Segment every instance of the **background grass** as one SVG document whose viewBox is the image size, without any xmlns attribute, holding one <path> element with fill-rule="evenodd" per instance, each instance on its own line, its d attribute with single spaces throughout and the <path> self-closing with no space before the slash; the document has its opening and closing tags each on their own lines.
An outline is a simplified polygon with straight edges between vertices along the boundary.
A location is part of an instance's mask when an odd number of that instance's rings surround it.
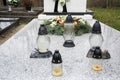
<svg viewBox="0 0 120 80">
<path fill-rule="evenodd" d="M 116 7 L 118 8 L 89 8 L 94 11 L 94 18 L 112 27 L 120 31 L 120 7 Z"/>
</svg>

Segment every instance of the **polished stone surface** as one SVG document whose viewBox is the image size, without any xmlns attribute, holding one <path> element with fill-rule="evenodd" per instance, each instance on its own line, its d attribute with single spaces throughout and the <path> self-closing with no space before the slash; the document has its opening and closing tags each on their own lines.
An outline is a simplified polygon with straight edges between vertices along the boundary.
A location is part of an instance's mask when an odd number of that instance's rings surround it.
<svg viewBox="0 0 120 80">
<path fill-rule="evenodd" d="M 0 18 L 0 29 L 2 30 L 8 27 L 14 23 L 19 19 L 17 18 Z"/>
<path fill-rule="evenodd" d="M 68 13 L 69 12 L 86 12 L 87 2 L 87 0 L 66 0 L 67 1 L 66 4 Z M 44 12 L 54 12 L 54 10 L 55 0 L 44 0 Z M 60 5 L 60 3 L 58 3 L 58 8 Z M 49 4 L 48 5 L 48 3 L 49 3 Z M 59 12 L 59 9 L 58 10 Z"/>
<path fill-rule="evenodd" d="M 12 8 L 12 11 L 10 12 L 8 12 L 8 7 L 0 7 L 0 17 L 3 18 L 3 17 L 6 18 L 36 18 L 38 14 L 41 14 L 39 13 L 43 12 L 43 8 L 41 7 L 32 7 L 32 11 L 26 11 L 24 7 L 22 7 Z"/>
<path fill-rule="evenodd" d="M 31 52 L 35 50 L 33 49 L 36 48 L 36 42 L 37 34 L 40 23 L 41 22 L 37 20 L 39 19 L 34 19 L 21 30 L 7 41 L 4 44 L 0 45 L 0 80 L 46 80 L 120 80 L 120 54 L 120 32 L 106 25 L 101 23 L 102 27 L 102 30 L 104 38 L 104 43 L 102 47 L 102 49 L 108 49 L 111 55 L 111 59 L 103 60 L 102 61 L 103 68 L 102 71 L 96 71 L 92 70 L 90 66 L 92 62 L 92 60 L 91 59 L 86 57 L 87 53 L 90 48 L 89 41 L 89 37 L 90 33 L 79 36 L 76 36 L 74 41 L 76 46 L 72 48 L 67 48 L 63 47 L 64 40 L 62 36 L 60 36 L 50 35 L 51 40 L 51 44 L 49 50 L 51 50 L 54 54 L 54 52 L 58 48 L 62 56 L 63 62 L 63 75 L 60 77 L 58 77 L 52 76 L 51 71 L 51 58 L 43 59 L 31 59 L 30 56 Z M 96 20 L 91 19 L 87 21 L 90 22 L 90 23 L 92 26 L 95 21 Z"/>
</svg>

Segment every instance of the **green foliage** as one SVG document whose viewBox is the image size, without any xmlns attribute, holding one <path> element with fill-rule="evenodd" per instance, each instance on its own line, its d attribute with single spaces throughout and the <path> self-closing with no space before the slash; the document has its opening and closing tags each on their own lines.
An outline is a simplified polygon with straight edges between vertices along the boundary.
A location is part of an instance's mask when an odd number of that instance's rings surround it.
<svg viewBox="0 0 120 80">
<path fill-rule="evenodd" d="M 19 2 L 19 0 L 8 0 L 8 5 L 12 5 L 16 7 L 18 6 Z"/>
<path fill-rule="evenodd" d="M 55 27 L 51 27 L 50 25 L 46 25 L 47 27 L 48 33 L 56 35 L 62 35 L 64 31 L 64 27 L 59 25 Z"/>
<path fill-rule="evenodd" d="M 85 21 L 85 24 L 83 24 L 79 23 L 79 24 L 75 26 L 75 34 L 77 35 L 81 35 L 85 33 L 87 33 L 91 31 L 91 28 L 89 24 Z"/>
<path fill-rule="evenodd" d="M 95 18 L 100 21 L 116 29 L 120 31 L 120 7 L 116 7 L 118 8 L 89 8 L 94 11 L 94 18 Z"/>
<path fill-rule="evenodd" d="M 62 17 L 57 17 L 55 18 L 49 19 L 44 21 L 44 22 L 47 27 L 48 33 L 55 35 L 63 35 L 64 29 L 64 24 L 59 22 L 62 21 L 66 18 Z M 76 35 L 78 36 L 81 35 L 85 33 L 87 33 L 91 31 L 91 26 L 86 22 L 88 21 L 86 21 L 81 18 L 75 18 L 77 17 L 73 18 L 73 20 L 78 24 L 74 26 L 74 30 Z"/>
</svg>

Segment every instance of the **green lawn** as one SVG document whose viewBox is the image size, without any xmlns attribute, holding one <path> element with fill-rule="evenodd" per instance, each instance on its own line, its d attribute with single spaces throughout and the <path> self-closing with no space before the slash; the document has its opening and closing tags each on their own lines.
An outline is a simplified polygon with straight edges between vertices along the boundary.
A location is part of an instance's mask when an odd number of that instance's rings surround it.
<svg viewBox="0 0 120 80">
<path fill-rule="evenodd" d="M 120 7 L 118 8 L 90 8 L 93 12 L 94 10 L 94 18 L 112 27 L 120 31 Z"/>
</svg>

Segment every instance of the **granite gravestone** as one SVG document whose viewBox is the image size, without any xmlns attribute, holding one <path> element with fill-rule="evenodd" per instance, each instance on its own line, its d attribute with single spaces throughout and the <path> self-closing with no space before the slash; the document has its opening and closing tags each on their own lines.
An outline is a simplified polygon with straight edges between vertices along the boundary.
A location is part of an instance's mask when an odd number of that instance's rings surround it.
<svg viewBox="0 0 120 80">
<path fill-rule="evenodd" d="M 43 4 L 44 2 L 44 10 L 43 14 L 38 15 L 38 19 L 43 21 L 43 20 L 52 18 L 59 15 L 60 17 L 60 15 L 65 16 L 69 14 L 70 14 L 74 17 L 80 17 L 84 19 L 92 19 L 93 15 L 93 12 L 91 10 L 87 10 L 86 6 L 87 8 L 87 0 L 52 0 L 44 0 Z M 64 6 L 63 4 L 62 6 L 61 3 L 61 1 L 63 1 Z M 64 3 L 64 1 L 66 2 Z"/>
<path fill-rule="evenodd" d="M 59 10 L 61 6 L 60 2 L 61 0 L 44 0 L 44 12 L 47 13 L 52 13 L 56 12 L 55 9 L 56 7 L 58 11 L 58 13 L 66 12 L 71 13 L 75 12 L 74 13 L 82 12 L 86 12 L 86 4 L 87 0 L 66 0 L 64 1 L 66 1 L 64 6 L 62 6 L 65 10 L 66 7 L 66 10 L 64 11 L 59 11 Z M 64 0 L 62 0 L 63 2 Z"/>
</svg>

